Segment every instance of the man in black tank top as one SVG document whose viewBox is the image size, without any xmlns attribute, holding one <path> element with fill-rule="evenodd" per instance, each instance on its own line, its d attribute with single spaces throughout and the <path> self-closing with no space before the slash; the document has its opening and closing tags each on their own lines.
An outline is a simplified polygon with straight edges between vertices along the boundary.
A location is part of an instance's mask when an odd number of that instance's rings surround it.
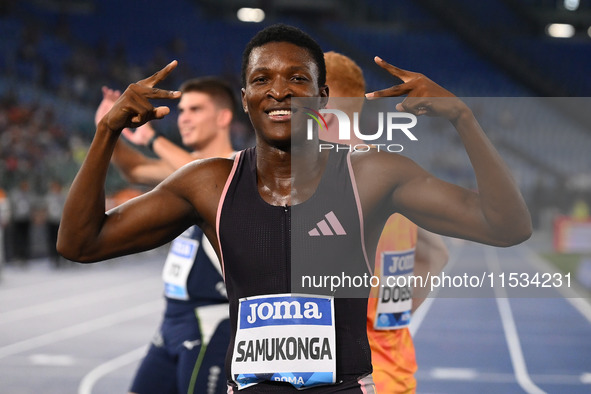
<svg viewBox="0 0 591 394">
<path fill-rule="evenodd" d="M 280 391 L 285 387 L 268 381 L 290 382 L 297 387 L 305 386 L 314 378 L 314 384 L 342 382 L 356 386 L 362 385 L 357 381 L 371 374 L 371 355 L 366 337 L 367 289 L 360 289 L 363 293 L 356 298 L 344 297 L 324 289 L 314 289 L 314 295 L 329 296 L 334 312 L 334 320 L 329 327 L 316 327 L 320 317 L 310 313 L 310 320 L 300 308 L 302 289 L 296 288 L 293 279 L 302 275 L 323 275 L 333 273 L 330 262 L 357 262 L 355 275 L 371 274 L 362 251 L 360 221 L 358 215 L 351 215 L 351 211 L 357 212 L 355 193 L 348 166 L 348 154 L 344 152 L 331 153 L 315 193 L 306 201 L 290 206 L 275 206 L 262 199 L 257 189 L 256 161 L 258 152 L 253 147 L 241 153 L 220 202 L 218 233 L 229 296 L 233 336 L 226 362 L 226 371 L 233 371 L 229 378 L 241 387 L 257 383 L 256 391 L 268 386 L 269 392 Z M 342 229 L 340 236 L 329 239 L 310 235 L 311 228 L 326 215 L 332 223 L 332 227 Z M 298 268 L 314 266 L 323 271 L 300 273 Z M 247 239 L 243 235 L 251 229 L 256 229 Z M 287 299 L 292 304 L 276 306 Z M 271 310 L 264 304 L 273 305 L 273 314 L 269 317 Z M 325 335 L 318 331 L 327 328 Z"/>
<path fill-rule="evenodd" d="M 321 289 L 311 294 L 294 294 L 293 277 L 302 261 L 310 259 L 321 273 L 327 260 L 350 259 L 359 274 L 367 273 L 383 224 L 391 214 L 398 211 L 426 230 L 498 246 L 510 246 L 524 241 L 532 234 L 529 213 L 510 173 L 465 104 L 448 91 L 421 75 L 396 68 L 376 57 L 376 63 L 404 82 L 367 97 L 408 96 L 396 109 L 419 116 L 426 114 L 447 118 L 457 131 L 472 162 L 479 188 L 477 193 L 435 178 L 412 161 L 399 155 L 373 151 L 349 154 L 320 152 L 318 138 L 306 139 L 303 110 L 292 109 L 292 97 L 316 98 L 315 108 L 322 108 L 328 99 L 323 52 L 315 41 L 298 29 L 277 24 L 258 33 L 247 46 L 242 59 L 242 103 L 256 131 L 257 146 L 240 154 L 236 159 L 210 159 L 185 166 L 152 191 L 104 214 L 103 187 L 110 156 L 122 128 L 136 126 L 169 113 L 166 107 L 153 108 L 148 99 L 159 98 L 178 99 L 179 93 L 153 87 L 176 67 L 176 61 L 150 77 L 131 85 L 99 124 L 88 155 L 69 191 L 58 241 L 58 251 L 68 259 L 91 262 L 155 247 L 172 239 L 190 225 L 198 224 L 213 244 L 222 264 L 229 297 L 232 335 L 227 361 L 230 390 L 245 392 L 287 392 L 303 386 L 313 393 L 372 393 L 370 356 L 365 329 L 366 297 L 344 298 Z M 330 231 L 335 237 L 321 237 Z"/>
</svg>

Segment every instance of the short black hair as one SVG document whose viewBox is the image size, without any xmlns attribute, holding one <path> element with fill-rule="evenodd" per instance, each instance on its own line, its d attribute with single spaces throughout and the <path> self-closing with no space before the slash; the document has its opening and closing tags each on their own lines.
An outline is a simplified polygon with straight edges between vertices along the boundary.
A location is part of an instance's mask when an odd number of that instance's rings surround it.
<svg viewBox="0 0 591 394">
<path fill-rule="evenodd" d="M 237 99 L 231 86 L 225 81 L 217 77 L 209 76 L 190 79 L 181 84 L 179 89 L 182 93 L 195 92 L 203 93 L 209 95 L 211 98 L 219 108 L 226 108 L 231 110 L 233 114 L 236 112 L 237 104 Z"/>
<path fill-rule="evenodd" d="M 253 49 L 264 45 L 271 42 L 288 42 L 308 50 L 317 66 L 319 71 L 318 82 L 319 86 L 325 85 L 326 81 L 326 68 L 324 58 L 324 54 L 318 43 L 310 36 L 299 28 L 283 24 L 274 24 L 258 32 L 249 42 L 246 46 L 242 56 L 241 78 L 243 87 L 246 87 L 246 72 L 249 62 L 250 55 Z"/>
</svg>

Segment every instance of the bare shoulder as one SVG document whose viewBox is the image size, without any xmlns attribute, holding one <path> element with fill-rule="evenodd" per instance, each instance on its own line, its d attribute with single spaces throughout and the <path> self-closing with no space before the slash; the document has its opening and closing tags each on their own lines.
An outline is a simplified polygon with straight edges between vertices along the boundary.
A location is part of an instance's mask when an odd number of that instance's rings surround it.
<svg viewBox="0 0 591 394">
<path fill-rule="evenodd" d="M 196 160 L 186 165 L 184 169 L 191 172 L 194 175 L 216 174 L 221 175 L 229 175 L 232 168 L 234 162 L 234 158 L 222 158 L 217 157 L 213 158 L 202 159 Z"/>
<path fill-rule="evenodd" d="M 371 147 L 371 149 L 364 151 L 354 151 L 351 155 L 351 161 L 354 166 L 358 165 L 354 163 L 364 163 L 364 165 L 370 165 L 371 162 L 398 161 L 407 159 L 406 157 L 398 153 L 389 152 L 375 148 L 376 147 Z"/>
<path fill-rule="evenodd" d="M 389 198 L 398 187 L 410 181 L 424 178 L 430 175 L 413 161 L 407 157 L 397 153 L 379 151 L 373 149 L 366 152 L 355 152 L 351 154 L 351 163 L 355 177 L 356 186 L 363 206 L 368 212 L 376 207 L 380 207 L 384 208 L 384 204 L 388 205 Z"/>
<path fill-rule="evenodd" d="M 211 158 L 207 159 L 202 159 L 191 162 L 176 171 L 158 186 L 174 189 L 181 194 L 190 193 L 197 189 L 202 193 L 206 193 L 210 190 L 223 189 L 224 186 L 233 166 L 234 159 L 220 158 Z"/>
<path fill-rule="evenodd" d="M 202 218 L 206 223 L 214 223 L 219 202 L 225 185 L 231 172 L 234 161 L 234 159 L 220 158 L 212 158 L 194 161 L 188 164 L 179 169 L 157 186 L 157 188 L 162 189 L 174 194 L 190 203 L 195 211 L 198 217 Z"/>
<path fill-rule="evenodd" d="M 393 153 L 372 149 L 366 152 L 355 152 L 351 154 L 351 164 L 356 176 L 356 181 L 361 185 L 367 183 L 376 183 L 389 184 L 393 185 L 399 181 L 401 181 L 408 172 L 420 167 L 414 161 L 398 153 Z"/>
</svg>

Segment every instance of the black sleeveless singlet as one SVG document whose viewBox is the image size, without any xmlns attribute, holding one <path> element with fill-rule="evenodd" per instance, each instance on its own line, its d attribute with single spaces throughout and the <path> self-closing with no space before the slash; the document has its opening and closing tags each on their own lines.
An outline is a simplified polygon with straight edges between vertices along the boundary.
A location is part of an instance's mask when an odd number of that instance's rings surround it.
<svg viewBox="0 0 591 394">
<path fill-rule="evenodd" d="M 357 275 L 371 275 L 363 242 L 363 222 L 349 159 L 348 152 L 331 152 L 316 192 L 306 201 L 293 207 L 273 206 L 264 201 L 258 192 L 256 166 L 256 148 L 249 148 L 238 155 L 221 197 L 216 224 L 226 285 L 230 306 L 230 316 L 232 335 L 226 361 L 227 380 L 232 385 L 232 354 L 237 327 L 239 299 L 253 296 L 288 293 L 327 294 L 326 290 L 294 288 L 292 281 L 299 283 L 301 275 L 309 274 L 309 267 L 321 267 L 317 274 L 328 273 L 323 268 L 329 259 L 333 267 L 340 262 L 353 262 Z M 371 355 L 366 333 L 367 291 L 358 292 L 354 298 L 340 298 L 338 290 L 330 294 L 335 296 L 334 308 L 336 337 L 336 381 L 341 384 L 306 389 L 308 393 L 331 392 L 348 387 L 360 387 L 357 381 L 372 372 Z M 272 382 L 263 382 L 239 392 L 284 392 L 296 389 L 289 385 Z"/>
</svg>

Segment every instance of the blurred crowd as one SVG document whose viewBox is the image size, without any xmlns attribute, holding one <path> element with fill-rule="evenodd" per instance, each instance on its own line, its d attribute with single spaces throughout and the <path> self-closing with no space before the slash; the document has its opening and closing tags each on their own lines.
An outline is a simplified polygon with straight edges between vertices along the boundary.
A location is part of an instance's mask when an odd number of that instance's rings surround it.
<svg viewBox="0 0 591 394">
<path fill-rule="evenodd" d="M 28 12 L 25 3 L 4 0 L 0 6 L 0 28 L 18 33 L 10 40 L 5 40 L 0 47 L 0 267 L 3 261 L 25 266 L 31 259 L 49 257 L 56 267 L 63 263 L 55 252 L 55 238 L 66 191 L 84 158 L 94 132 L 94 112 L 101 99 L 101 86 L 123 89 L 131 82 L 145 77 L 174 58 L 182 58 L 185 47 L 183 40 L 176 38 L 164 46 L 155 48 L 152 54 L 146 54 L 150 60 L 136 64 L 123 45 L 110 45 L 103 39 L 93 45 L 71 34 L 66 14 L 53 20 L 38 18 Z M 116 171 L 110 171 L 106 187 L 108 195 L 107 206 L 112 207 L 146 190 L 141 188 L 130 188 Z M 233 143 L 238 148 L 252 145 L 253 134 L 246 119 L 239 116 L 233 128 Z M 199 75 L 198 71 L 182 63 L 172 76 L 162 84 L 165 88 L 176 89 L 182 81 Z M 159 130 L 173 141 L 180 142 L 174 121 L 175 117 L 171 116 L 159 123 Z M 239 79 L 228 78 L 239 93 Z"/>
<path fill-rule="evenodd" d="M 55 267 L 60 267 L 65 261 L 56 253 L 55 244 L 65 198 L 63 187 L 59 181 L 51 180 L 45 193 L 40 195 L 33 191 L 28 180 L 24 179 L 19 182 L 17 186 L 7 192 L 0 188 L 0 234 L 2 247 L 0 259 L 21 266 L 27 266 L 32 258 L 48 257 Z"/>
</svg>

